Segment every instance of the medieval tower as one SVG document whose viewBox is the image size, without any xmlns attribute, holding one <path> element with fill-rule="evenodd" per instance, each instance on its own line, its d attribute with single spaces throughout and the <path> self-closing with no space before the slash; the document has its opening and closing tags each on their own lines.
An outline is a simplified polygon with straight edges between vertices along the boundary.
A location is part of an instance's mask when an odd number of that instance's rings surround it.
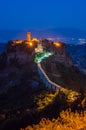
<svg viewBox="0 0 86 130">
<path fill-rule="evenodd" d="M 27 40 L 28 42 L 31 41 L 31 33 L 29 32 L 27 32 Z"/>
</svg>

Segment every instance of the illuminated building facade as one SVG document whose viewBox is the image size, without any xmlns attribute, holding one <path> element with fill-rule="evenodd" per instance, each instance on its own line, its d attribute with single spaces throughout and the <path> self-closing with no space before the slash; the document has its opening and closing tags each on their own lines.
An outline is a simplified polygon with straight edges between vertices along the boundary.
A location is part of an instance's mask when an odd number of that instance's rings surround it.
<svg viewBox="0 0 86 130">
<path fill-rule="evenodd" d="M 13 43 L 16 44 L 20 44 L 24 41 L 22 40 L 14 40 Z"/>
<path fill-rule="evenodd" d="M 36 53 L 43 52 L 43 48 L 42 44 L 38 44 L 37 47 L 36 49 L 35 47 L 35 51 Z"/>
<path fill-rule="evenodd" d="M 32 38 L 32 40 L 31 41 L 39 43 L 40 41 L 40 40 L 36 38 Z"/>
<path fill-rule="evenodd" d="M 62 45 L 62 43 L 60 42 L 54 42 L 53 44 L 57 47 L 61 47 Z"/>
</svg>

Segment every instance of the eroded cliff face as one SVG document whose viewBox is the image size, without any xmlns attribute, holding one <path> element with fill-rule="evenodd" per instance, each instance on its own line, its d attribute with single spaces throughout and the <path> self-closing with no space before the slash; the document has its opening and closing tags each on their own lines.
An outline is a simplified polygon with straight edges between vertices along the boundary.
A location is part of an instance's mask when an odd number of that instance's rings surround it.
<svg viewBox="0 0 86 130">
<path fill-rule="evenodd" d="M 61 44 L 61 45 L 57 47 L 55 45 L 53 49 L 54 49 L 54 55 L 55 53 L 54 57 L 54 61 L 56 62 L 59 62 L 67 66 L 72 66 L 73 64 L 71 57 L 67 54 L 66 49 L 66 45 L 64 43 L 58 43 Z"/>
<path fill-rule="evenodd" d="M 4 53 L 0 55 L 0 94 L 7 90 L 8 89 L 14 86 L 21 86 L 23 81 L 23 84 L 29 84 L 29 80 L 33 80 L 34 79 L 34 75 L 37 75 L 37 67 L 35 63 L 34 64 L 34 60 L 33 47 L 32 49 L 28 48 L 28 45 L 23 45 L 25 44 L 19 45 L 13 45 L 12 43 L 8 43 L 6 47 L 6 49 Z"/>
<path fill-rule="evenodd" d="M 29 62 L 34 59 L 34 55 L 33 55 L 35 51 L 35 48 L 37 44 L 34 43 L 32 47 L 31 46 L 27 46 L 29 45 L 24 43 L 26 42 L 22 42 L 21 44 L 14 44 L 14 42 L 12 41 L 10 41 L 7 46 L 6 48 L 7 60 L 8 65 L 12 59 L 15 59 L 19 61 L 20 62 L 22 63 L 20 64 L 25 64 Z M 64 43 L 60 42 L 52 42 L 45 39 L 45 40 L 40 41 L 40 44 L 42 44 L 43 48 L 44 51 L 48 51 L 53 52 L 54 55 L 53 58 L 54 61 L 57 61 L 66 65 L 70 66 L 74 65 L 73 64 L 71 57 L 67 54 L 66 47 L 66 45 Z"/>
<path fill-rule="evenodd" d="M 6 52 L 5 50 L 6 56 L 6 65 L 11 67 L 14 66 L 18 68 L 19 67 L 24 66 L 28 66 L 28 69 L 36 70 L 36 66 L 34 62 L 34 58 L 35 52 L 34 54 L 35 50 L 35 46 L 31 47 L 27 46 L 29 45 L 24 43 L 20 44 L 15 44 L 11 41 L 12 42 L 9 42 L 6 48 Z M 44 50 L 47 51 L 53 52 L 53 57 L 52 55 L 49 59 L 48 57 L 48 62 L 50 65 L 51 66 L 47 69 L 50 69 L 52 73 L 57 74 L 59 77 L 59 73 L 56 70 L 56 62 L 62 63 L 64 65 L 68 66 L 72 66 L 73 64 L 71 57 L 67 54 L 66 49 L 66 45 L 64 43 L 60 42 L 56 42 L 42 41 L 41 43 L 43 47 Z"/>
<path fill-rule="evenodd" d="M 16 63 L 22 65 L 29 64 L 33 62 L 33 48 L 29 48 L 27 44 L 23 44 L 23 43 L 19 45 L 13 45 L 12 43 L 8 43 L 8 44 L 6 48 L 7 61 L 7 65 L 12 65 L 10 64 Z"/>
<path fill-rule="evenodd" d="M 54 54 L 52 59 L 54 63 L 55 62 L 59 62 L 67 66 L 72 66 L 73 64 L 72 59 L 69 54 L 67 54 L 66 48 L 66 44 L 61 42 L 50 42 L 45 39 L 45 40 L 42 41 L 44 47 L 46 51 L 50 51 L 54 53 L 52 54 Z"/>
</svg>

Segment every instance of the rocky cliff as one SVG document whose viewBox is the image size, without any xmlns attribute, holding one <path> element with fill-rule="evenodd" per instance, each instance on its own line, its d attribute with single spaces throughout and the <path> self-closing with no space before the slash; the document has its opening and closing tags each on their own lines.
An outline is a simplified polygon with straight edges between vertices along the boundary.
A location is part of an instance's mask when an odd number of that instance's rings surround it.
<svg viewBox="0 0 86 130">
<path fill-rule="evenodd" d="M 9 42 L 6 48 L 7 61 L 7 65 L 8 65 L 15 61 L 17 63 L 21 63 L 19 64 L 23 65 L 33 62 L 33 56 L 32 51 L 33 53 L 33 48 L 31 48 L 27 45 L 29 44 L 23 44 L 25 43 L 19 44 L 13 44 L 13 42 Z"/>
<path fill-rule="evenodd" d="M 62 42 L 52 42 L 45 39 L 42 41 L 42 43 L 46 51 L 50 51 L 53 52 L 54 56 L 53 54 L 53 62 L 56 62 L 57 61 L 61 63 L 66 65 L 67 66 L 72 66 L 73 64 L 72 59 L 68 53 L 67 54 L 66 48 L 66 44 Z"/>
</svg>

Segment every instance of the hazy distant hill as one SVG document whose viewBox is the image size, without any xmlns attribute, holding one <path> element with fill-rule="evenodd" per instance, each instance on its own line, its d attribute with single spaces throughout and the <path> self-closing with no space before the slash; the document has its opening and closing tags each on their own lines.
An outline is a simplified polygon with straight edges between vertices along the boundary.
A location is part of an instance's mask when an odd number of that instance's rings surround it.
<svg viewBox="0 0 86 130">
<path fill-rule="evenodd" d="M 25 39 L 25 36 L 26 32 L 25 31 L 21 31 L 9 30 L 2 30 L 4 31 L 0 30 L 0 42 L 6 42 L 10 40 L 17 39 Z"/>
<path fill-rule="evenodd" d="M 84 45 L 67 45 L 67 50 L 72 57 L 74 64 L 77 66 L 86 73 L 86 44 L 82 44 Z"/>
<path fill-rule="evenodd" d="M 2 43 L 0 43 L 0 54 L 5 50 L 6 44 Z"/>
<path fill-rule="evenodd" d="M 74 38 L 86 38 L 86 31 L 83 30 L 79 30 L 79 29 L 73 29 L 73 28 L 57 28 L 57 29 L 49 29 L 48 31 L 53 33 L 53 34 L 57 34 L 60 35 L 60 36 L 72 38 L 71 37 L 74 37 Z M 47 30 L 46 31 L 47 31 Z"/>
<path fill-rule="evenodd" d="M 30 29 L 26 30 L 22 31 L 24 30 L 17 30 L 19 31 L 13 30 L 0 30 L 0 42 L 7 42 L 8 40 L 19 39 L 26 39 L 26 35 L 27 31 L 31 31 L 32 35 L 32 37 L 45 38 L 50 38 L 52 40 L 57 40 L 68 43 L 72 43 L 74 44 L 79 43 L 78 39 L 86 39 L 86 31 L 81 30 L 77 29 L 73 29 L 69 28 L 71 29 L 63 28 L 58 28 L 56 29 L 52 29 L 38 30 L 34 30 Z"/>
</svg>

